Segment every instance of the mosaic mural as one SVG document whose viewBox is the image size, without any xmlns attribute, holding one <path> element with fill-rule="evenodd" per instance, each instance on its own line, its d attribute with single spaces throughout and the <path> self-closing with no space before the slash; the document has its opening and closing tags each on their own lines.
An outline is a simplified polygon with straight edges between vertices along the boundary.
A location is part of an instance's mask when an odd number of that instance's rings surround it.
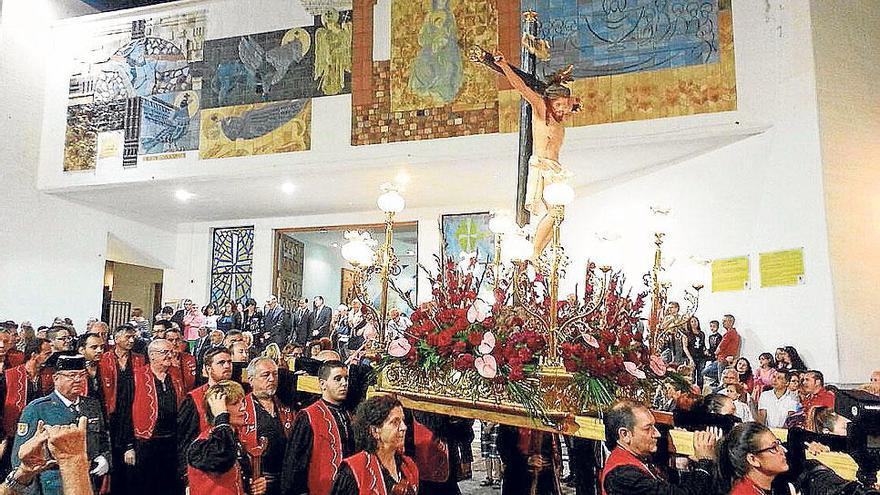
<svg viewBox="0 0 880 495">
<path fill-rule="evenodd" d="M 94 169 L 98 158 L 98 147 L 99 135 L 109 131 L 117 131 L 123 129 L 127 100 L 121 100 L 107 103 L 88 103 L 70 106 L 67 110 L 67 123 L 65 139 L 64 162 L 63 166 L 65 171 L 77 171 Z M 102 151 L 102 157 L 110 157 L 115 156 L 113 152 L 104 147 Z"/>
<path fill-rule="evenodd" d="M 147 97 L 142 100 L 140 130 L 139 154 L 143 155 L 197 150 L 199 146 L 199 129 L 200 125 L 199 110 L 199 94 L 194 91 L 169 93 Z"/>
<path fill-rule="evenodd" d="M 128 167 L 136 165 L 138 155 L 197 149 L 198 125 L 185 124 L 183 115 L 198 110 L 198 88 L 200 82 L 191 68 L 201 60 L 205 31 L 205 12 L 199 11 L 189 13 L 141 19 L 98 31 L 87 40 L 83 49 L 74 55 L 69 85 L 68 122 L 66 131 L 64 171 L 93 170 L 101 159 Z M 165 117 L 158 113 L 161 106 L 167 104 L 180 104 L 181 92 L 188 95 L 187 112 L 170 113 Z M 145 112 L 142 98 L 149 99 Z M 141 129 L 150 132 L 141 139 Z M 107 113 L 114 116 L 108 122 Z"/>
<path fill-rule="evenodd" d="M 483 277 L 487 266 L 494 260 L 495 248 L 495 236 L 488 228 L 491 215 L 488 211 L 478 213 L 454 214 L 442 215 L 440 219 L 441 239 L 441 252 L 444 260 L 451 259 L 456 262 L 462 262 L 474 256 L 478 258 L 473 272 L 475 277 L 479 279 Z M 479 295 L 488 301 L 492 299 L 492 284 L 483 284 Z"/>
<path fill-rule="evenodd" d="M 467 60 L 466 49 L 475 44 L 492 50 L 497 45 L 498 23 L 495 0 L 432 0 L 428 1 L 394 0 L 392 4 L 391 48 L 391 111 L 402 111 L 440 107 L 451 105 L 455 111 L 482 108 L 496 100 L 495 76 Z"/>
<path fill-rule="evenodd" d="M 327 9 L 316 18 L 316 25 L 209 41 L 206 43 L 203 73 L 202 108 L 213 108 L 324 96 L 350 92 L 351 80 L 351 43 L 352 31 L 351 12 Z"/>
<path fill-rule="evenodd" d="M 569 25 L 577 25 L 577 40 L 592 39 L 599 31 L 597 17 L 627 25 L 636 31 L 626 36 L 621 35 L 622 46 L 629 50 L 629 55 L 615 62 L 608 57 L 608 50 L 577 50 L 581 71 L 604 69 L 607 75 L 579 78 L 570 85 L 573 93 L 583 98 L 584 109 L 570 119 L 567 125 L 576 126 L 736 110 L 736 84 L 732 13 L 729 0 L 690 0 L 668 4 L 644 1 L 608 2 L 577 0 L 552 0 L 549 18 L 543 16 L 542 32 L 555 32 L 551 26 L 563 24 L 559 19 L 571 19 L 578 11 L 592 14 Z M 501 132 L 516 132 L 518 128 L 519 96 L 509 89 L 499 94 Z M 561 50 L 571 56 L 575 36 L 570 34 L 555 41 L 550 51 Z M 545 70 L 552 70 L 557 62 L 544 66 Z M 625 6 L 625 9 L 612 10 L 612 6 Z M 628 61 L 631 70 L 625 69 Z M 612 32 L 607 26 L 604 32 Z M 602 6 L 609 10 L 599 11 Z M 589 56 L 596 57 L 591 63 Z"/>
<path fill-rule="evenodd" d="M 248 227 L 222 228 L 214 229 L 212 255 L 210 297 L 210 302 L 218 303 L 230 299 L 242 304 L 251 296 L 254 230 L 253 225 Z"/>
<path fill-rule="evenodd" d="M 311 100 L 307 99 L 254 104 L 201 110 L 200 143 L 200 159 L 206 159 L 301 151 L 310 149 Z"/>
</svg>

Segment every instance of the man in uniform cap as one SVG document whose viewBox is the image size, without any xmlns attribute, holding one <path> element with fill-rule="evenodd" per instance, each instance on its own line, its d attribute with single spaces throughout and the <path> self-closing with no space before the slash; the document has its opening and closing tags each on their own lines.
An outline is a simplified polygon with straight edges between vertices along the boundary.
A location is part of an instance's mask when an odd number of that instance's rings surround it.
<svg viewBox="0 0 880 495">
<path fill-rule="evenodd" d="M 55 391 L 53 393 L 35 400 L 26 406 L 17 425 L 12 461 L 14 466 L 18 466 L 21 461 L 18 455 L 20 446 L 34 435 L 38 428 L 38 423 L 49 425 L 63 425 L 76 424 L 81 416 L 87 417 L 87 451 L 90 464 L 89 472 L 92 477 L 93 486 L 98 487 L 110 468 L 110 440 L 104 421 L 103 411 L 99 401 L 85 395 L 87 379 L 84 356 L 70 352 L 57 357 L 53 377 Z M 63 493 L 59 471 L 44 471 L 40 476 L 40 483 L 43 495 L 51 495 Z"/>
</svg>

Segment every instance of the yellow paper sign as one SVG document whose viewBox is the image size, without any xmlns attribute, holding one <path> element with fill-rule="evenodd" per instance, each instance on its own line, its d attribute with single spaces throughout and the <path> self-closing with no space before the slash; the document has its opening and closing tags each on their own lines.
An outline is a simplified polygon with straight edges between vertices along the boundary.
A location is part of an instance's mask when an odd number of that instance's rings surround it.
<svg viewBox="0 0 880 495">
<path fill-rule="evenodd" d="M 715 292 L 744 290 L 749 288 L 749 258 L 745 256 L 733 258 L 717 260 L 713 260 L 712 265 L 712 291 Z"/>
<path fill-rule="evenodd" d="M 804 269 L 803 248 L 764 253 L 759 253 L 759 260 L 761 279 L 761 287 L 766 287 L 789 286 L 803 284 L 804 280 Z"/>
</svg>

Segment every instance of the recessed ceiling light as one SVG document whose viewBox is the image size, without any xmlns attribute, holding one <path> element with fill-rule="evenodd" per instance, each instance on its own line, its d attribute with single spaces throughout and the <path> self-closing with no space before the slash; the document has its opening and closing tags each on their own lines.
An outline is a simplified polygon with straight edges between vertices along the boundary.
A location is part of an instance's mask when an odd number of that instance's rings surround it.
<svg viewBox="0 0 880 495">
<path fill-rule="evenodd" d="M 416 252 L 415 251 L 410 249 L 406 251 L 406 255 L 411 256 L 415 256 L 416 254 Z"/>
<path fill-rule="evenodd" d="M 175 196 L 177 200 L 182 202 L 186 202 L 193 198 L 196 195 L 192 193 L 183 189 L 180 189 L 175 192 Z"/>
<path fill-rule="evenodd" d="M 284 193 L 288 194 L 292 194 L 294 192 L 296 188 L 294 184 L 290 182 L 286 182 L 281 185 L 281 189 Z"/>
</svg>

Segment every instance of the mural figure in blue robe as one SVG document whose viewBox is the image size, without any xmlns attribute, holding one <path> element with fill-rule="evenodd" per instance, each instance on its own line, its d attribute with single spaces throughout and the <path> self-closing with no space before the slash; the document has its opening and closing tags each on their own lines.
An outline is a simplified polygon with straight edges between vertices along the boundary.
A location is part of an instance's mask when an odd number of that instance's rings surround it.
<svg viewBox="0 0 880 495">
<path fill-rule="evenodd" d="M 447 104 L 454 100 L 461 88 L 463 80 L 462 57 L 458 41 L 458 31 L 454 15 L 449 6 L 449 0 L 431 0 L 431 10 L 424 19 L 418 39 L 421 49 L 412 66 L 409 82 L 409 88 L 418 95 L 435 99 L 442 104 Z"/>
</svg>

